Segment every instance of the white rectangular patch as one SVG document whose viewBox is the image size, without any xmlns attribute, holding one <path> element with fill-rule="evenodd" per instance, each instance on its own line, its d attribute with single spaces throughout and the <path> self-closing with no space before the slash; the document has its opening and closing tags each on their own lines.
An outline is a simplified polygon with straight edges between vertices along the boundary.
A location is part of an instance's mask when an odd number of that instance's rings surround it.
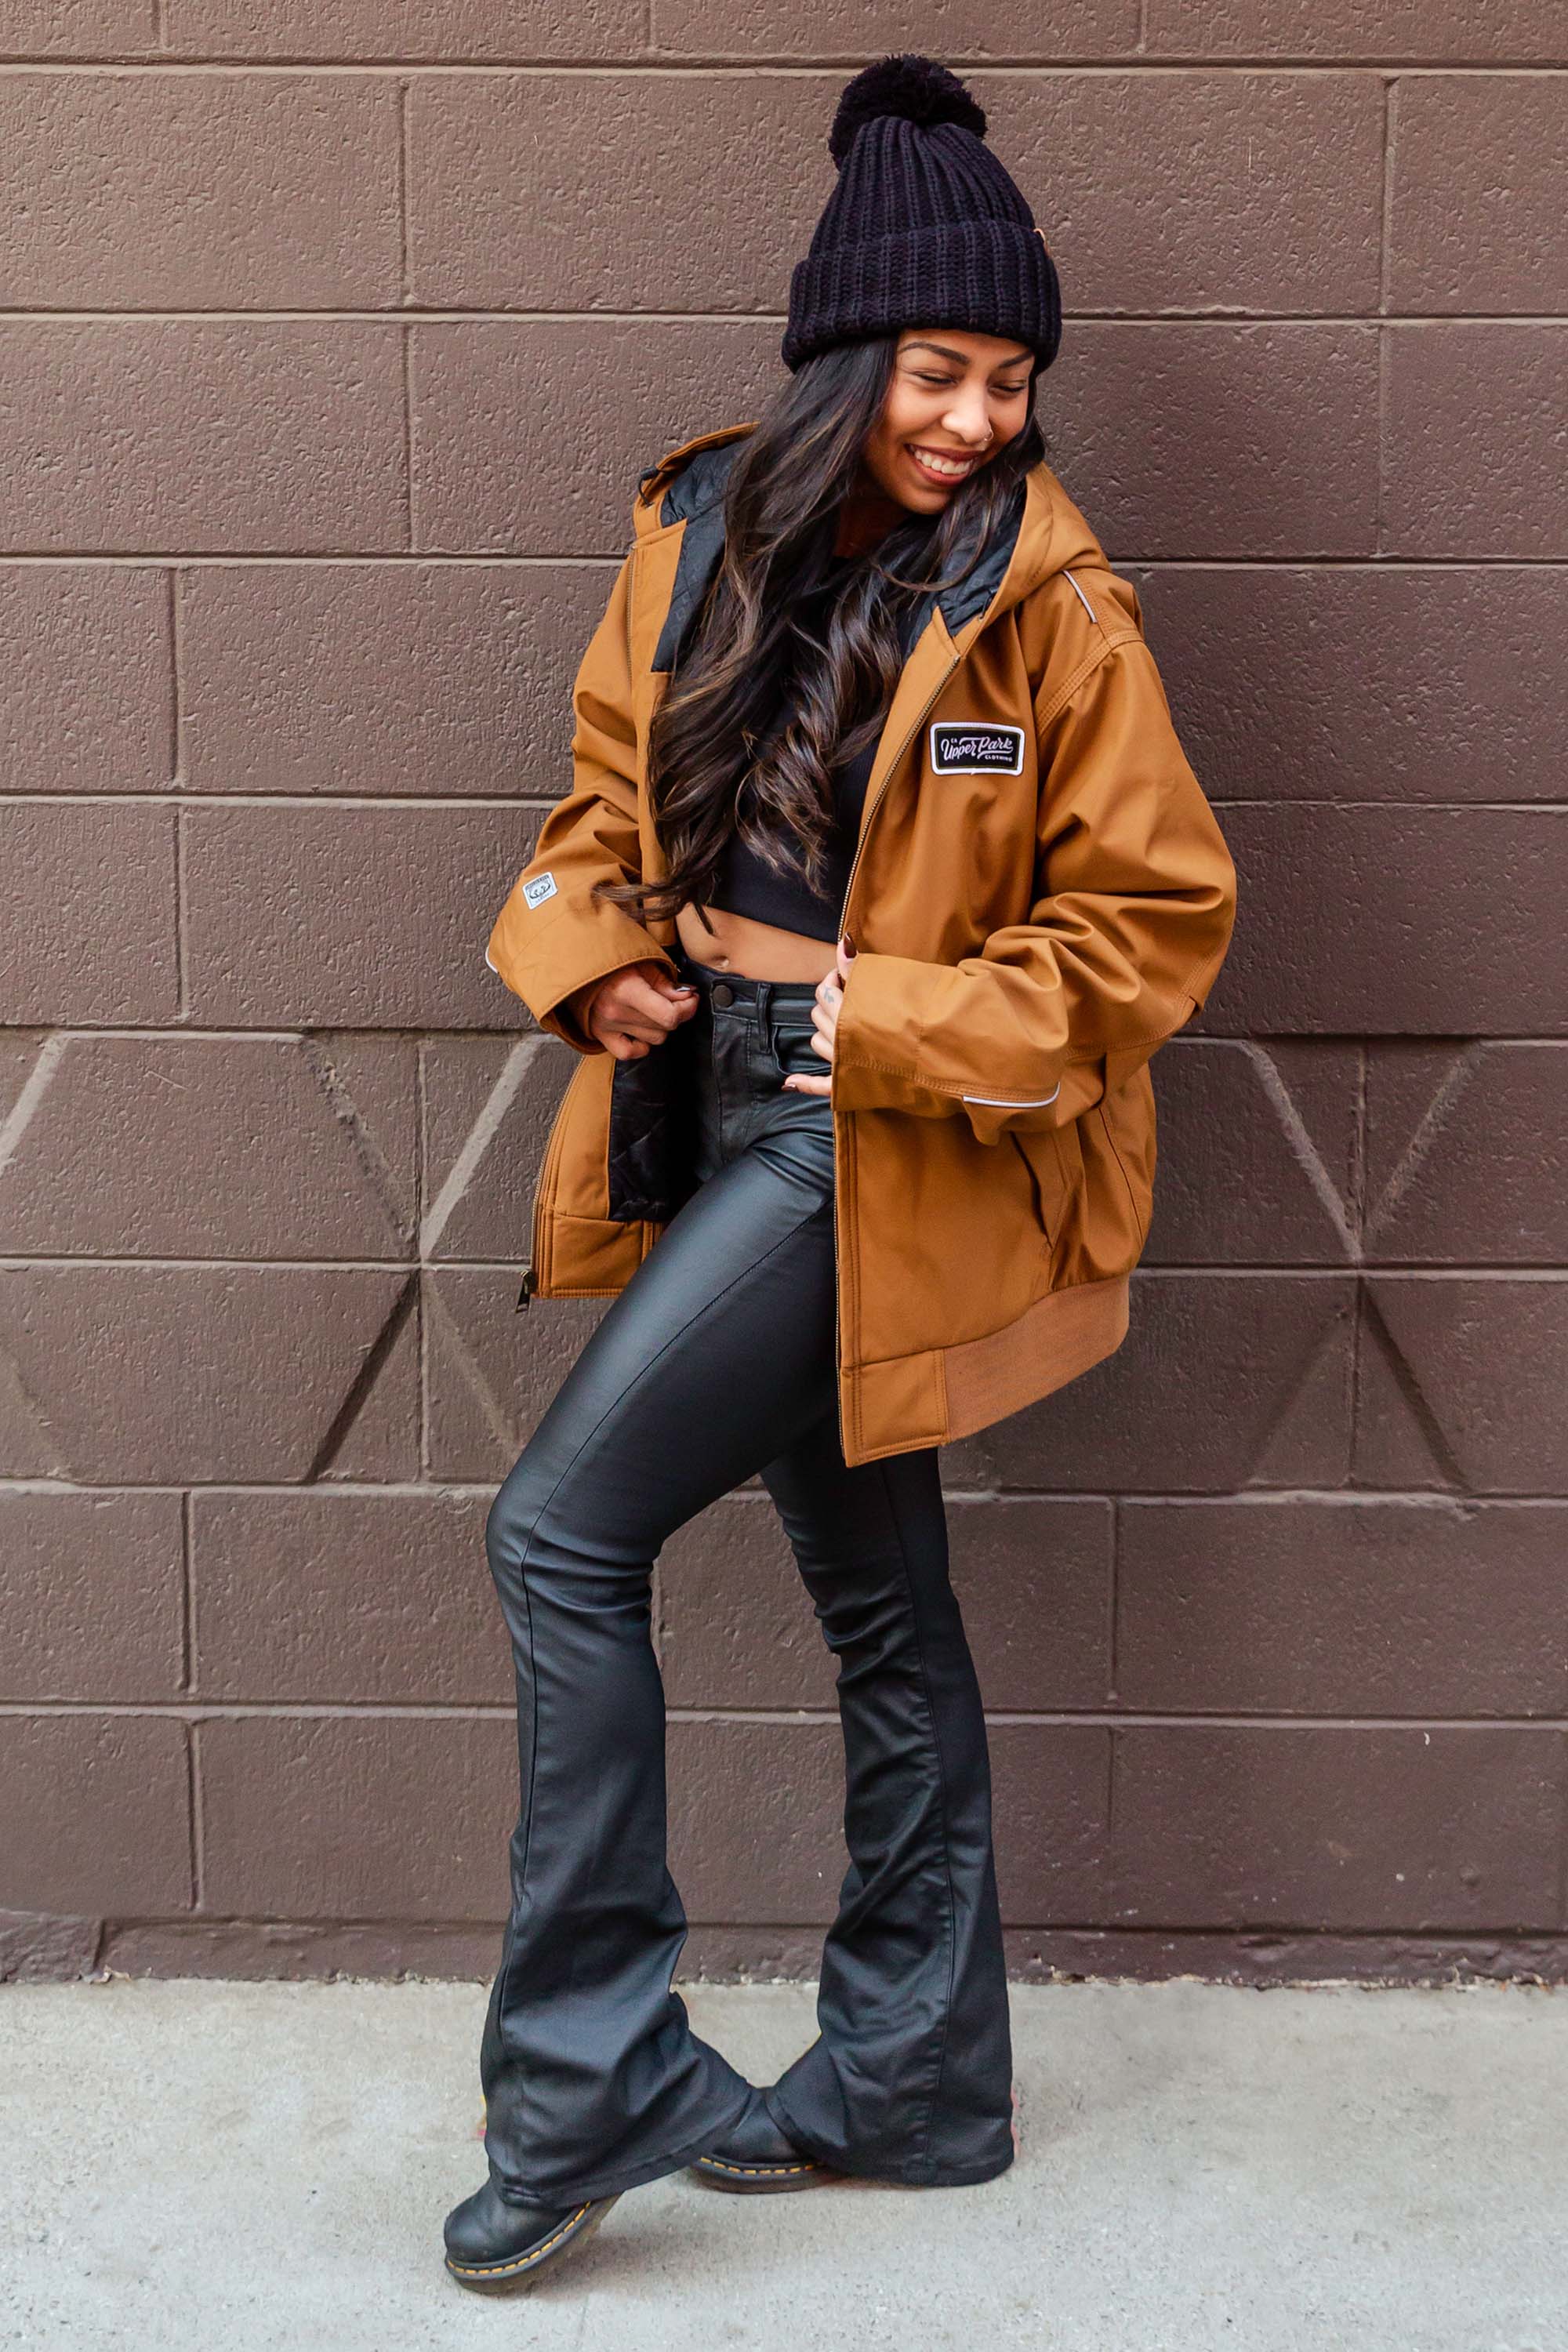
<svg viewBox="0 0 1568 2352">
<path fill-rule="evenodd" d="M 547 871 L 524 884 L 522 893 L 525 902 L 531 908 L 534 908 L 557 893 L 557 886 L 552 874 Z"/>
<path fill-rule="evenodd" d="M 1020 774 L 1024 764 L 1025 732 L 1019 725 L 947 721 L 932 723 L 930 730 L 930 760 L 932 772 L 938 775 L 992 773 Z"/>
</svg>

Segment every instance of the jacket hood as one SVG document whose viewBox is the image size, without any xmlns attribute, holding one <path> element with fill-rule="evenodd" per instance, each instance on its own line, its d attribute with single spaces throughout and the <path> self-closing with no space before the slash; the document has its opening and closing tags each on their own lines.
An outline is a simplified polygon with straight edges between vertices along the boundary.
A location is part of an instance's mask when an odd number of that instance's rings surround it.
<svg viewBox="0 0 1568 2352">
<path fill-rule="evenodd" d="M 988 619 L 1017 604 L 1048 580 L 1073 566 L 1106 565 L 1106 557 L 1095 533 L 1048 464 L 1042 460 L 1024 478 L 1004 528 L 976 571 L 940 596 L 928 597 L 916 611 L 910 643 L 921 630 L 937 603 L 951 635 L 982 614 Z M 699 436 L 671 449 L 641 477 L 633 515 L 638 538 L 685 521 L 690 554 L 684 544 L 676 593 L 655 666 L 663 667 L 704 589 L 722 543 L 722 499 L 729 470 L 754 420 Z"/>
</svg>

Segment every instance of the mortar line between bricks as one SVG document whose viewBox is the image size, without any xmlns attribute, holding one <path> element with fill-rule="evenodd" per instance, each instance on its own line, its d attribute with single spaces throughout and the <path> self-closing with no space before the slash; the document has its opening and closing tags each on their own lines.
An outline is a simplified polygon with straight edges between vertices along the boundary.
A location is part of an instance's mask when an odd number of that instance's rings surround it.
<svg viewBox="0 0 1568 2352">
<path fill-rule="evenodd" d="M 122 551 L 89 548 L 46 551 L 0 548 L 0 568 L 95 567 L 136 570 L 175 564 L 185 570 L 378 568 L 383 569 L 593 569 L 612 575 L 622 558 L 614 554 L 529 553 L 502 551 L 389 551 L 340 550 L 202 551 L 150 549 Z M 1301 551 L 1284 553 L 1252 552 L 1232 556 L 1160 556 L 1121 551 L 1112 558 L 1112 568 L 1154 572 L 1236 572 L 1285 570 L 1372 574 L 1516 571 L 1568 571 L 1568 554 L 1546 556 L 1509 553 L 1457 556 L 1405 554 L 1384 558 L 1370 551 L 1349 554 Z"/>
<path fill-rule="evenodd" d="M 277 1044 L 296 1047 L 321 1033 L 317 1024 L 305 1029 L 195 1024 L 176 1026 L 167 1022 L 51 1024 L 29 1021 L 0 1024 L 0 1034 L 29 1034 L 47 1030 L 64 1043 L 73 1038 Z M 1331 1030 L 1292 1033 L 1262 1031 L 1240 1034 L 1218 1031 L 1176 1034 L 1167 1040 L 1161 1051 L 1183 1055 L 1217 1045 L 1243 1045 L 1284 1038 L 1322 1045 L 1363 1046 L 1368 1041 L 1354 1034 Z M 382 1040 L 456 1040 L 499 1045 L 510 1037 L 543 1034 L 539 1031 L 450 1026 L 437 1030 L 350 1023 L 331 1024 L 334 1034 L 371 1034 Z M 1524 1045 L 1534 1051 L 1568 1050 L 1568 1039 L 1558 1034 L 1499 1033 L 1477 1038 L 1474 1033 L 1415 1033 L 1416 1041 L 1425 1044 L 1480 1045 L 1488 1048 Z M 1407 1042 L 1412 1033 L 1376 1034 L 1370 1042 Z"/>
<path fill-rule="evenodd" d="M 1216 794 L 1215 804 L 1236 809 L 1255 808 L 1267 810 L 1289 808 L 1341 810 L 1395 808 L 1410 812 L 1474 813 L 1478 812 L 1553 813 L 1568 808 L 1568 800 L 1555 798 L 1532 801 L 1430 801 L 1357 800 L 1352 797 L 1320 799 L 1304 797 L 1291 801 L 1237 798 L 1221 800 Z M 1406 1035 L 1414 1033 L 1403 1031 L 1381 1034 Z M 1271 1033 L 1258 1031 L 1259 1037 Z"/>
<path fill-rule="evenodd" d="M 194 793 L 161 787 L 151 790 L 123 791 L 106 790 L 93 793 L 0 792 L 0 807 L 15 803 L 44 803 L 124 805 L 170 805 L 196 811 L 207 806 L 383 808 L 507 808 L 524 812 L 545 811 L 556 804 L 551 798 L 527 798 L 515 794 L 416 794 L 411 793 L 358 794 L 326 793 L 294 793 L 205 790 Z M 1466 803 L 1466 808 L 1483 804 Z"/>
<path fill-rule="evenodd" d="M 159 565 L 178 565 L 183 570 L 218 571 L 236 569 L 310 568 L 498 569 L 591 569 L 613 575 L 621 559 L 612 554 L 532 554 L 489 551 L 326 550 L 279 551 L 123 552 L 86 548 L 59 551 L 0 550 L 0 567 L 96 567 L 141 571 Z M 1511 557 L 1501 562 L 1529 564 L 1547 560 Z M 1420 562 L 1406 568 L 1426 568 Z"/>
<path fill-rule="evenodd" d="M 1392 357 L 1391 340 L 1384 326 L 1378 327 L 1375 427 L 1374 441 L 1376 459 L 1373 518 L 1373 562 L 1381 563 L 1385 550 L 1389 459 Z"/>
<path fill-rule="evenodd" d="M 1381 164 L 1380 264 L 1377 310 L 1385 320 L 1389 314 L 1393 259 L 1394 190 L 1396 127 L 1397 78 L 1391 76 L 1384 79 Z"/>
<path fill-rule="evenodd" d="M 426 1311 L 426 1286 L 422 1265 L 414 1303 L 415 1339 L 418 1407 L 418 1486 L 431 1484 L 431 1389 L 429 1358 L 429 1319 Z M 415 1056 L 415 1083 L 417 1131 L 414 1160 L 414 1236 L 422 1235 L 429 1185 L 426 1163 L 429 1149 L 429 1093 L 426 1055 L 433 1041 L 427 1036 L 419 1037 Z"/>
<path fill-rule="evenodd" d="M 1230 1947 L 1270 1944 L 1288 1937 L 1312 1947 L 1361 1944 L 1420 1951 L 1431 1948 L 1473 1954 L 1477 1946 L 1506 1938 L 1529 1949 L 1556 1952 L 1564 1937 L 1552 1927 L 1520 1927 L 1508 1923 L 1483 1927 L 1428 1928 L 1419 1927 L 1326 1927 L 1319 1921 L 1297 1923 L 1269 1916 L 1257 1920 L 1219 1919 L 1200 1925 L 1176 1919 L 1163 1925 L 1140 1921 L 1135 1927 L 1104 1920 L 1003 1920 L 1004 1934 L 1010 1937 L 1078 1937 L 1102 1944 L 1122 1939 L 1185 1944 L 1206 1938 Z M 694 1933 L 799 1937 L 818 1940 L 827 1921 L 757 1921 L 693 1917 L 689 1924 Z M 1308 1991 L 1321 1985 L 1337 1990 L 1345 1980 L 1336 1972 L 1320 1979 L 1287 1981 L 1277 1990 Z M 1421 1986 L 1364 1984 L 1359 1980 L 1351 1989 L 1361 1991 L 1426 1990 Z M 355 1919 L 351 1922 L 326 1921 L 320 1924 L 330 1931 L 384 1924 Z M 1026 1984 L 1041 1981 L 1009 1965 L 1009 1983 Z M 676 1981 L 748 1983 L 752 1978 L 698 1978 Z M 163 1919 L 147 1923 L 154 1927 L 177 1928 L 185 1923 Z M 1497 1987 L 1516 1999 L 1521 1988 L 1504 1982 Z M 1227 1983 L 1236 1979 L 1200 1977 L 1199 1981 Z M 1100 1980 L 1114 1988 L 1117 1979 Z"/>
<path fill-rule="evenodd" d="M 974 1487 L 944 1486 L 943 1500 L 966 1507 L 1020 1502 L 1192 1510 L 1298 1508 L 1304 1505 L 1360 1509 L 1368 1506 L 1476 1515 L 1487 1512 L 1568 1508 L 1568 1497 L 1561 1493 L 1500 1493 L 1458 1496 L 1445 1489 L 1391 1489 L 1336 1487 L 1253 1488 L 1199 1491 L 1054 1489 L 1019 1486 Z M 326 1480 L 307 1490 L 296 1480 L 248 1481 L 232 1476 L 183 1487 L 171 1480 L 110 1479 L 97 1485 L 58 1478 L 0 1477 L 0 1496 L 100 1496 L 125 1494 L 178 1495 L 184 1492 L 255 1499 L 313 1499 L 321 1496 L 336 1501 L 492 1500 L 496 1479 Z M 764 1489 L 736 1488 L 723 1500 L 760 1509 L 771 1502 Z"/>
<path fill-rule="evenodd" d="M 205 1828 L 201 1757 L 201 1719 L 191 1720 L 186 1736 L 186 1758 L 191 1909 L 199 1915 L 205 1896 Z"/>
<path fill-rule="evenodd" d="M 1117 1696 L 1118 1654 L 1118 1622 L 1121 1531 L 1121 1496 L 1115 1494 L 1109 1496 L 1109 1550 L 1106 1602 L 1107 1701 L 1113 1704 Z"/>
<path fill-rule="evenodd" d="M 400 331 L 399 371 L 401 404 L 401 459 L 403 477 L 403 519 L 405 559 L 416 555 L 415 443 L 413 408 L 413 340 L 411 329 L 405 323 Z"/>
<path fill-rule="evenodd" d="M 1384 81 L 1383 100 L 1378 310 L 1384 322 L 1378 331 L 1375 441 L 1376 458 L 1373 533 L 1374 553 L 1381 558 L 1385 551 L 1389 476 L 1391 381 L 1391 341 L 1387 331 L 1391 290 L 1394 146 L 1397 79 L 1392 76 Z"/>
<path fill-rule="evenodd" d="M 1431 1713 L 1399 1716 L 1343 1711 L 1156 1709 L 1154 1708 L 985 1709 L 986 1725 L 999 1728 L 1230 1729 L 1484 1732 L 1501 1730 L 1536 1732 L 1555 1738 L 1568 1730 L 1568 1716 L 1559 1714 L 1452 1716 Z M 197 1728 L 206 1723 L 252 1721 L 458 1721 L 515 1726 L 515 1704 L 207 1700 L 199 1702 L 0 1701 L 0 1719 L 89 1717 L 178 1721 Z M 839 1715 L 835 1707 L 758 1708 L 686 1705 L 667 1707 L 666 1721 L 681 1726 L 730 1725 L 779 1729 L 840 1728 Z"/>
<path fill-rule="evenodd" d="M 192 793 L 163 787 L 151 790 L 79 792 L 51 791 L 0 791 L 0 808 L 12 805 L 172 806 L 195 813 L 206 808 L 414 810 L 501 809 L 528 814 L 548 814 L 558 799 L 502 793 L 363 793 L 209 791 Z M 1524 801 L 1363 799 L 1347 796 L 1258 800 L 1214 794 L 1211 804 L 1230 809 L 1363 811 L 1389 809 L 1403 814 L 1430 814 L 1493 813 L 1550 814 L 1568 811 L 1568 799 L 1546 798 Z"/>
<path fill-rule="evenodd" d="M 1364 1263 L 1355 1270 L 1353 1294 L 1351 1305 L 1348 1353 L 1344 1374 L 1346 1414 L 1344 1476 L 1353 1492 L 1363 1437 L 1363 1360 L 1365 1355 L 1365 1336 L 1370 1292 L 1367 1267 Z"/>
<path fill-rule="evenodd" d="M 184 812 L 176 801 L 174 804 L 173 845 L 174 928 L 177 1015 L 182 1023 L 189 1012 L 189 965 L 187 952 L 187 939 Z"/>
<path fill-rule="evenodd" d="M 185 1697 L 193 1696 L 195 1690 L 195 1641 L 191 1497 L 189 1489 L 181 1489 L 179 1499 L 181 1575 L 180 1641 L 181 1646 L 180 1692 Z"/>
<path fill-rule="evenodd" d="M 411 306 L 409 192 L 410 86 L 405 79 L 397 83 L 397 131 L 396 197 L 398 226 L 399 308 L 406 312 Z M 412 341 L 405 326 L 400 340 L 400 379 L 405 537 L 406 549 L 412 552 L 416 543 L 415 504 L 412 362 Z"/>
<path fill-rule="evenodd" d="M 183 755 L 183 695 L 184 624 L 182 582 L 178 569 L 171 566 L 165 573 L 167 587 L 167 633 L 170 672 L 168 704 L 169 741 L 168 770 L 171 790 L 183 792 L 184 787 Z"/>
<path fill-rule="evenodd" d="M 518 1258 L 421 1257 L 413 1252 L 400 1257 L 182 1255 L 100 1252 L 9 1252 L 0 1256 L 0 1271 L 82 1269 L 149 1271 L 385 1272 L 406 1275 L 415 1270 L 481 1272 L 509 1276 L 516 1272 Z M 1350 1260 L 1317 1262 L 1273 1261 L 1144 1265 L 1136 1271 L 1143 1281 L 1257 1279 L 1263 1276 L 1344 1285 L 1359 1271 Z M 1442 1284 L 1453 1281 L 1552 1284 L 1568 1281 L 1568 1267 L 1559 1264 L 1433 1263 L 1380 1259 L 1365 1270 L 1373 1276 Z"/>
<path fill-rule="evenodd" d="M 316 1024 L 303 1029 L 195 1024 L 177 1025 L 167 1021 L 144 1024 L 106 1024 L 100 1025 L 75 1024 L 52 1029 L 43 1022 L 0 1023 L 0 1034 L 28 1035 L 45 1031 L 65 1042 L 74 1037 L 98 1039 L 138 1039 L 145 1041 L 243 1042 L 299 1047 L 320 1040 L 323 1032 Z M 383 1042 L 401 1040 L 416 1044 L 427 1038 L 500 1045 L 510 1037 L 530 1036 L 542 1040 L 543 1033 L 534 1030 L 508 1031 L 455 1025 L 437 1031 L 339 1022 L 331 1025 L 330 1034 L 371 1035 Z M 1189 1042 L 1173 1038 L 1172 1045 Z"/>
<path fill-rule="evenodd" d="M 1364 1039 L 1356 1054 L 1356 1116 L 1352 1150 L 1352 1182 L 1357 1192 L 1352 1211 L 1359 1260 L 1356 1264 L 1356 1285 L 1350 1312 L 1350 1351 L 1344 1363 L 1344 1479 L 1354 1479 L 1361 1444 L 1361 1342 L 1366 1324 L 1366 1299 L 1368 1296 L 1368 1261 L 1366 1257 L 1366 1043 Z"/>
<path fill-rule="evenodd" d="M 1401 555 L 1375 560 L 1369 556 L 1247 554 L 1234 556 L 1119 556 L 1120 564 L 1154 572 L 1231 572 L 1288 568 L 1339 572 L 1365 572 L 1382 576 L 1389 574 L 1516 569 L 1530 571 L 1562 569 L 1568 565 L 1568 553 L 1561 557 Z M 531 559 L 547 562 L 549 558 Z"/>
<path fill-rule="evenodd" d="M 444 79 L 531 79 L 570 80 L 832 80 L 865 64 L 864 52 L 823 53 L 807 61 L 774 55 L 751 57 L 714 52 L 615 61 L 531 57 L 456 59 L 433 54 L 350 58 L 289 52 L 250 59 L 219 52 L 149 56 L 144 50 L 80 58 L 0 55 L 0 77 L 80 79 L 165 77 L 227 79 L 297 77 L 384 79 L 416 74 Z M 1308 79 L 1363 78 L 1388 69 L 1425 79 L 1454 78 L 1558 79 L 1568 74 L 1568 64 L 1518 56 L 1445 59 L 1399 54 L 1303 56 L 1261 53 L 1215 57 L 1130 50 L 1118 58 L 1099 53 L 1054 57 L 947 55 L 947 63 L 963 74 L 1036 82 L 1070 77 L 1110 79 L 1233 78 L 1268 74 Z"/>
<path fill-rule="evenodd" d="M 1188 1920 L 1166 1926 L 1100 1920 L 1004 1920 L 1004 1933 L 1012 1937 L 1081 1937 L 1100 1943 L 1217 1940 L 1228 1946 L 1295 1937 L 1310 1947 L 1357 1943 L 1416 1951 L 1448 1950 L 1473 1952 L 1477 1945 L 1505 1936 L 1528 1950 L 1556 1949 L 1565 1939 L 1557 1928 L 1486 1926 L 1428 1927 L 1287 1926 L 1270 1919 L 1238 1924 L 1235 1919 L 1195 1925 Z M 114 1937 L 148 1931 L 174 1937 L 203 1938 L 237 1929 L 325 1938 L 393 1931 L 431 1941 L 477 1933 L 490 1937 L 503 1924 L 497 1918 L 409 1919 L 405 1915 L 354 1914 L 300 1918 L 288 1914 L 204 1913 L 198 1919 L 181 1915 L 121 1913 L 110 1923 Z M 693 1932 L 820 1938 L 826 1921 L 690 1917 Z M 675 1982 L 721 1986 L 753 1980 L 681 1972 Z M 1338 1977 L 1288 1982 L 1278 1990 L 1302 1991 L 1342 1982 Z M 441 1983 L 484 1985 L 489 1969 L 441 1979 Z M 1388 1987 L 1359 1983 L 1351 1989 L 1363 1992 L 1424 1990 L 1403 1983 Z M 1494 1987 L 1512 2000 L 1544 1988 L 1505 1983 Z M 291 1979 L 242 1979 L 247 1985 L 256 1982 L 321 1982 L 309 1978 Z M 1025 1985 L 1039 1980 L 1010 1969 L 1010 1981 Z M 395 1980 L 379 1980 L 374 1988 L 396 1990 Z"/>
<path fill-rule="evenodd" d="M 410 301 L 409 253 L 409 122 L 410 84 L 401 79 L 397 86 L 398 133 L 397 148 L 396 196 L 398 224 L 399 306 L 406 310 Z"/>
<path fill-rule="evenodd" d="M 1226 796 L 1217 793 L 1211 795 L 1212 805 L 1236 811 L 1318 810 L 1343 814 L 1391 810 L 1413 815 L 1499 814 L 1560 814 L 1568 809 L 1568 799 L 1554 796 L 1531 800 L 1415 801 L 1409 799 L 1310 798 L 1265 800 Z M 1383 1036 L 1437 1035 L 1458 1034 L 1457 1031 L 1428 1032 L 1402 1030 L 1373 1033 Z M 1302 1032 L 1262 1028 L 1251 1034 L 1258 1043 L 1271 1036 L 1297 1036 Z"/>
<path fill-rule="evenodd" d="M 447 324 L 573 325 L 781 325 L 787 314 L 763 310 L 691 310 L 557 309 L 486 304 L 396 305 L 378 307 L 325 306 L 89 306 L 0 305 L 0 324 L 94 324 L 150 323 L 193 324 L 362 323 L 402 328 Z M 1487 312 L 1273 311 L 1211 309 L 1185 310 L 1076 310 L 1070 314 L 1073 326 L 1107 324 L 1148 329 L 1193 326 L 1263 332 L 1280 326 L 1329 329 L 1392 327 L 1443 331 L 1497 326 L 1554 330 L 1568 325 L 1568 313 Z"/>
<path fill-rule="evenodd" d="M 1174 1918 L 1162 1925 L 1141 1918 L 1136 1927 L 1102 1919 L 1026 1921 L 1003 1918 L 1005 1938 L 1081 1938 L 1099 1948 L 1128 1941 L 1189 1948 L 1195 1942 L 1217 1943 L 1235 1955 L 1220 1964 L 1234 1971 L 1258 1944 L 1273 1948 L 1287 1939 L 1311 1950 L 1361 1945 L 1385 1950 L 1451 1953 L 1461 1962 L 1481 1947 L 1490 1948 L 1502 1940 L 1522 1948 L 1525 1953 L 1558 1956 L 1565 1937 L 1552 1926 L 1518 1926 L 1510 1921 L 1465 1927 L 1429 1928 L 1415 1925 L 1372 1927 L 1340 1927 L 1271 1913 L 1258 1917 L 1217 1919 L 1202 1924 Z M 1426 1982 L 1351 1980 L 1331 1965 L 1326 1974 L 1254 1986 L 1251 1978 L 1192 1971 L 1198 1983 L 1305 1993 L 1322 1988 L 1368 1993 L 1425 1991 Z M 691 1934 L 820 1939 L 828 1922 L 689 1918 Z M 1485 1984 L 1517 1999 L 1522 1990 L 1549 1996 L 1560 1979 L 1520 1984 L 1489 1975 L 1462 1980 L 1467 1994 Z M 1007 1958 L 1007 1982 L 1022 1986 L 1049 1983 L 1052 1978 L 1033 1975 L 1038 1955 Z M 404 1925 L 355 1919 L 277 1924 L 280 1927 L 317 1927 L 328 1933 Z M 735 1977 L 678 1976 L 676 1981 L 723 1986 L 758 1981 L 750 1971 Z M 1115 1972 L 1089 1981 L 1116 1990 L 1130 1979 Z M 188 1923 L 163 1918 L 147 1923 L 152 1928 L 176 1932 Z M 482 1976 L 453 1980 L 483 1984 Z"/>
<path fill-rule="evenodd" d="M 1369 1220 L 1368 1179 L 1369 1156 L 1368 1098 L 1369 1056 L 1367 1039 L 1362 1038 L 1355 1043 L 1356 1072 L 1351 1179 L 1351 1214 L 1361 1254 L 1364 1261 L 1366 1231 Z"/>
</svg>

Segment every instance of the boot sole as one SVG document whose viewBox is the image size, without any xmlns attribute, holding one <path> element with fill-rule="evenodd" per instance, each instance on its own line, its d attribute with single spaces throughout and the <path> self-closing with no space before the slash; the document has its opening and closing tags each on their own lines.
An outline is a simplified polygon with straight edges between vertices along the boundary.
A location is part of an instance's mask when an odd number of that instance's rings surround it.
<svg viewBox="0 0 1568 2352">
<path fill-rule="evenodd" d="M 840 2177 L 809 2158 L 788 2164 L 740 2164 L 713 2158 L 700 2158 L 689 2168 L 708 2185 L 730 2193 L 747 2194 L 788 2193 L 826 2184 Z"/>
<path fill-rule="evenodd" d="M 467 2290 L 488 2294 L 515 2293 L 531 2286 L 545 2271 L 552 2270 L 577 2252 L 589 2242 L 619 2198 L 614 2195 L 583 2203 L 550 2234 L 519 2256 L 493 2264 L 459 2263 L 447 2255 L 445 2266 L 449 2275 Z"/>
</svg>

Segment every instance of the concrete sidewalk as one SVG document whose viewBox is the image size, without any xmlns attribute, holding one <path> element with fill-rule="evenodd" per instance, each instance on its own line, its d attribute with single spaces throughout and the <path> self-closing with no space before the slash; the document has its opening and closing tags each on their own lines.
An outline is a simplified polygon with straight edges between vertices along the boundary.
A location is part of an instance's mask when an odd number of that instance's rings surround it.
<svg viewBox="0 0 1568 2352">
<path fill-rule="evenodd" d="M 0 2344 L 40 2352 L 426 2352 L 472 2347 L 808 2352 L 1061 2347 L 1061 2352 L 1559 2352 L 1568 2342 L 1563 2168 L 1568 2139 L 1568 1996 L 1536 1990 L 1255 1991 L 1177 1984 L 1015 1989 L 1015 2032 L 1024 2110 L 1022 2157 L 1006 2176 L 979 2189 L 916 2192 L 858 2184 L 773 2200 L 724 2198 L 681 2175 L 625 2197 L 582 2262 L 521 2299 L 479 2300 L 448 2284 L 438 2263 L 442 2215 L 482 2177 L 475 2062 L 484 1993 L 475 1986 L 111 1984 L 0 1991 Z M 766 2079 L 812 2035 L 809 1989 L 692 1989 L 699 2026 L 755 2079 Z"/>
</svg>

